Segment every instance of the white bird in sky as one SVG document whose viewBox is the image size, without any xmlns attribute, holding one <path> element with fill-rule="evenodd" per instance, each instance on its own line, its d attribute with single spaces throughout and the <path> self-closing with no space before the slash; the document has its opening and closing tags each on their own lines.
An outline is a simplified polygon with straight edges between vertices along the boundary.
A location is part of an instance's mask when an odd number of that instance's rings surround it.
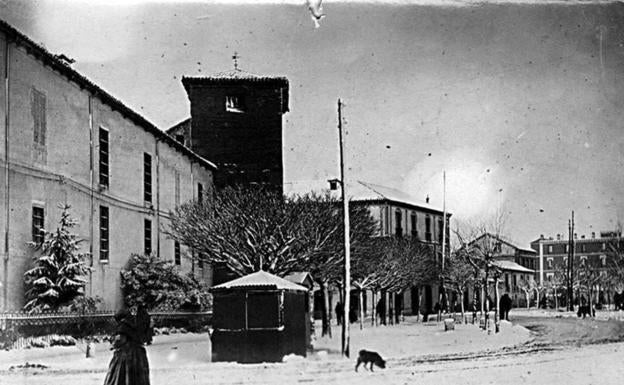
<svg viewBox="0 0 624 385">
<path fill-rule="evenodd" d="M 322 12 L 322 3 L 321 5 L 322 0 L 306 0 L 309 9 L 311 14 L 311 17 L 315 25 L 315 29 L 320 27 L 319 21 L 326 16 Z"/>
</svg>

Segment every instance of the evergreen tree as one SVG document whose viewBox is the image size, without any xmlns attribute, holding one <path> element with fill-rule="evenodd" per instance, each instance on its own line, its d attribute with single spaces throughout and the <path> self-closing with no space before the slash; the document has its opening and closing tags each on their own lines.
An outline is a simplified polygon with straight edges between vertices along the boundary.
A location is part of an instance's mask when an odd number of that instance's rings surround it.
<svg viewBox="0 0 624 385">
<path fill-rule="evenodd" d="M 54 231 L 48 231 L 44 229 L 40 229 L 43 235 L 42 243 L 30 243 L 37 250 L 34 260 L 36 266 L 25 272 L 26 302 L 24 309 L 33 312 L 45 310 L 56 310 L 62 306 L 69 305 L 76 299 L 83 296 L 86 283 L 86 276 L 88 269 L 84 261 L 88 253 L 80 253 L 80 243 L 83 241 L 70 231 L 78 224 L 69 214 L 70 205 L 58 206 L 62 211 L 59 227 Z"/>
</svg>

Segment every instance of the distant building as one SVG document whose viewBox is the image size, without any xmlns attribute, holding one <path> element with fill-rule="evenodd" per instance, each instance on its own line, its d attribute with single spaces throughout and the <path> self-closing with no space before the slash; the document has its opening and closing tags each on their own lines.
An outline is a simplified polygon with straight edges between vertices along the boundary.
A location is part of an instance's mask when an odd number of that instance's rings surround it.
<svg viewBox="0 0 624 385">
<path fill-rule="evenodd" d="M 268 184 L 283 191 L 282 115 L 288 111 L 289 97 L 289 83 L 285 77 L 257 76 L 236 68 L 235 69 L 206 77 L 183 77 L 182 82 L 190 101 L 190 118 L 185 120 L 170 128 L 167 132 L 179 141 L 187 145 L 198 154 L 215 162 L 219 170 L 215 175 L 215 184 L 218 188 L 229 185 L 255 183 Z"/>
<path fill-rule="evenodd" d="M 350 204 L 367 206 L 371 214 L 379 225 L 378 230 L 378 236 L 407 237 L 419 242 L 431 245 L 434 253 L 439 256 L 441 255 L 443 232 L 443 210 L 428 203 L 428 198 L 423 202 L 400 190 L 361 181 L 348 188 L 348 193 L 350 197 Z M 420 313 L 432 313 L 435 304 L 438 300 L 439 292 L 439 286 L 433 284 L 420 287 L 413 286 L 404 292 L 402 298 L 402 305 L 404 314 L 415 314 L 420 307 Z M 452 214 L 447 212 L 446 229 L 446 254 L 450 254 L 450 219 Z M 419 298 L 423 300 L 419 304 Z"/>
<path fill-rule="evenodd" d="M 483 250 L 491 251 L 494 262 L 502 272 L 499 290 L 499 295 L 509 294 L 515 306 L 521 305 L 526 305 L 525 293 L 521 289 L 522 284 L 530 285 L 535 279 L 535 270 L 538 264 L 537 254 L 534 250 L 519 247 L 500 236 L 488 233 L 484 233 L 469 244 L 479 244 Z M 493 292 L 489 294 L 494 299 Z M 464 302 L 469 302 L 466 298 Z"/>
<path fill-rule="evenodd" d="M 107 308 L 121 307 L 120 274 L 132 253 L 150 253 L 181 266 L 182 270 L 195 272 L 209 281 L 210 271 L 194 267 L 189 259 L 183 258 L 185 249 L 161 233 L 169 219 L 169 211 L 179 204 L 198 197 L 212 188 L 214 165 L 172 138 L 134 111 L 70 67 L 70 62 L 52 54 L 6 23 L 0 20 L 0 71 L 3 75 L 0 94 L 0 219 L 0 254 L 1 310 L 16 310 L 24 305 L 23 273 L 32 266 L 33 250 L 27 246 L 27 242 L 39 240 L 39 228 L 54 230 L 60 217 L 59 204 L 71 204 L 71 215 L 80 222 L 75 231 L 84 241 L 82 251 L 91 253 L 88 262 L 91 269 L 85 295 L 102 297 Z"/>
<path fill-rule="evenodd" d="M 589 239 L 582 234 L 579 239 L 575 233 L 573 242 L 574 252 L 574 262 L 575 266 L 580 267 L 589 266 L 604 272 L 605 275 L 608 267 L 608 259 L 611 258 L 613 248 L 620 249 L 624 241 L 621 232 L 605 231 L 600 233 L 598 238 L 593 231 Z M 568 256 L 570 245 L 569 240 L 564 238 L 561 234 L 557 234 L 555 239 L 554 237 L 546 238 L 542 235 L 537 239 L 531 243 L 531 248 L 536 251 L 538 258 L 537 274 L 539 283 L 543 284 L 552 281 L 556 272 L 562 272 L 566 271 L 568 260 Z"/>
</svg>

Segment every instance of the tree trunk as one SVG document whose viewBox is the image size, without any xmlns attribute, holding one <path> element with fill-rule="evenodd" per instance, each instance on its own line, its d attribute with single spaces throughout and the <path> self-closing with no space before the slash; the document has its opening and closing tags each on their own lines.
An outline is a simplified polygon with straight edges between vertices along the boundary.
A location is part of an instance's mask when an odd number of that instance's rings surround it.
<svg viewBox="0 0 624 385">
<path fill-rule="evenodd" d="M 371 321 L 371 325 L 373 326 L 377 326 L 377 317 L 376 294 L 376 290 L 374 289 L 371 290 L 372 298 L 372 312 L 371 317 L 372 315 Z"/>
<path fill-rule="evenodd" d="M 385 319 L 387 324 L 392 324 L 391 309 L 391 302 L 390 304 L 391 296 L 391 292 L 385 291 L 385 296 L 384 294 L 385 302 L 385 306 L 386 310 L 385 315 Z"/>
<path fill-rule="evenodd" d="M 422 299 L 423 287 L 420 287 L 418 293 L 418 297 L 417 316 L 417 321 L 420 321 L 421 317 L 421 313 L 420 311 L 422 303 Z"/>
<path fill-rule="evenodd" d="M 473 296 L 472 309 L 473 314 L 472 321 L 472 325 L 473 323 L 474 325 L 477 312 L 478 292 L 478 288 L 476 282 L 473 286 Z"/>
<path fill-rule="evenodd" d="M 500 305 L 499 286 L 498 288 L 499 282 L 499 278 L 495 278 L 495 304 L 496 304 L 494 321 L 496 325 L 494 330 L 498 333 L 499 332 L 499 328 L 500 312 Z"/>
<path fill-rule="evenodd" d="M 459 290 L 461 309 L 461 313 L 462 323 L 466 324 L 466 317 L 464 305 L 464 292 L 462 289 L 460 292 Z"/>
<path fill-rule="evenodd" d="M 594 292 L 593 288 L 594 289 L 593 285 L 588 285 L 588 294 L 589 300 L 588 298 L 589 312 L 589 316 L 591 317 L 593 313 L 592 311 L 593 307 L 594 300 L 593 299 Z"/>
<path fill-rule="evenodd" d="M 396 324 L 399 324 L 400 323 L 401 311 L 402 307 L 400 303 L 399 305 L 399 297 L 396 292 L 394 295 L 395 297 L 394 301 L 395 315 L 395 320 Z"/>
<path fill-rule="evenodd" d="M 480 308 L 481 314 L 483 317 L 485 308 L 484 297 L 484 289 L 482 285 L 480 289 L 481 290 L 480 301 Z"/>
<path fill-rule="evenodd" d="M 438 302 L 438 308 L 436 316 L 436 320 L 437 322 L 441 322 L 442 318 L 442 314 L 443 296 L 443 288 L 441 285 L 437 288 L 439 289 Z"/>
<path fill-rule="evenodd" d="M 363 329 L 364 315 L 363 296 L 363 291 L 360 287 L 359 294 L 359 300 L 360 319 L 359 321 L 361 331 Z"/>
<path fill-rule="evenodd" d="M 394 325 L 394 299 L 393 301 L 394 296 L 394 292 L 389 292 L 388 295 L 388 321 L 390 325 Z"/>
<path fill-rule="evenodd" d="M 555 286 L 554 289 L 555 305 L 555 310 L 556 308 L 557 312 L 559 307 L 558 300 L 557 290 Z"/>
<path fill-rule="evenodd" d="M 331 329 L 331 305 L 329 297 L 329 291 L 327 282 L 322 282 L 321 287 L 323 298 L 322 321 L 322 336 L 328 335 L 331 339 L 332 336 Z"/>
</svg>

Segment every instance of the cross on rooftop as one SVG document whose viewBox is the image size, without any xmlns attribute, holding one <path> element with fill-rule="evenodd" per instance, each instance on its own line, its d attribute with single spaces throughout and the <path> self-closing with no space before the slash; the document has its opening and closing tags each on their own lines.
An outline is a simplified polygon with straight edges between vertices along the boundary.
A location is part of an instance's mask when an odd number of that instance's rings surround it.
<svg viewBox="0 0 624 385">
<path fill-rule="evenodd" d="M 232 57 L 234 64 L 234 69 L 237 70 L 238 70 L 238 60 L 240 57 L 237 52 L 234 52 L 234 55 Z"/>
</svg>

